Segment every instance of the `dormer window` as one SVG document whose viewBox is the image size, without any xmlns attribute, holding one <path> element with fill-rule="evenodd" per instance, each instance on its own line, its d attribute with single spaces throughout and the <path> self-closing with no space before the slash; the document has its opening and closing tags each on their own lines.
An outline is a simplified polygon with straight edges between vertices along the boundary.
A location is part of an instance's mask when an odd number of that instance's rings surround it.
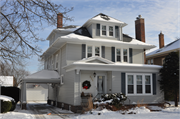
<svg viewBox="0 0 180 119">
<path fill-rule="evenodd" d="M 109 36 L 113 36 L 113 26 L 109 26 Z"/>
<path fill-rule="evenodd" d="M 106 35 L 106 26 L 104 25 L 102 25 L 102 35 Z"/>
</svg>

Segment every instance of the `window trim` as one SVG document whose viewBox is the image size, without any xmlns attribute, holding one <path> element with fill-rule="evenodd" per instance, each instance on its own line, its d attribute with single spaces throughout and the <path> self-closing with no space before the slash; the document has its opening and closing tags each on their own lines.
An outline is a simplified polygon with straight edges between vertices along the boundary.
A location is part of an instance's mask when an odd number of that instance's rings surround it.
<svg viewBox="0 0 180 119">
<path fill-rule="evenodd" d="M 126 95 L 131 96 L 136 96 L 149 95 L 153 95 L 153 85 L 152 80 L 153 82 L 152 75 L 153 74 L 145 73 L 126 73 L 126 82 L 125 80 L 126 84 Z M 128 80 L 128 75 L 133 75 L 134 88 L 132 89 L 134 89 L 134 93 L 132 94 L 128 94 L 128 82 L 127 78 Z M 141 94 L 137 93 L 137 81 L 136 83 L 137 79 L 136 76 L 138 75 L 142 75 L 142 84 L 143 82 L 142 87 L 142 92 L 144 93 Z M 150 75 L 150 80 L 151 84 L 150 88 L 151 86 L 151 93 L 145 93 L 145 84 L 146 86 L 145 81 L 145 75 Z"/>
<path fill-rule="evenodd" d="M 125 48 L 121 47 L 122 48 L 116 47 L 115 48 L 115 62 L 125 63 L 129 63 L 129 48 Z M 121 61 L 117 61 L 117 54 L 116 50 L 119 49 L 121 50 Z M 124 62 L 124 58 L 123 49 L 127 49 L 127 62 Z"/>
<path fill-rule="evenodd" d="M 92 57 L 95 56 L 95 47 L 99 47 L 99 51 L 100 49 L 99 53 L 99 57 L 102 57 L 102 51 L 101 46 L 95 45 L 87 45 L 86 43 L 86 58 L 90 58 L 88 56 L 88 46 L 91 46 L 92 48 Z"/>
<path fill-rule="evenodd" d="M 115 36 L 115 26 L 118 26 L 116 25 L 110 25 L 104 24 L 100 24 L 100 36 L 105 37 L 117 38 Z M 106 26 L 106 35 L 102 35 L 102 26 Z M 110 26 L 113 27 L 113 36 L 110 36 L 109 33 L 109 28 Z M 97 31 L 97 28 L 96 29 Z"/>
</svg>

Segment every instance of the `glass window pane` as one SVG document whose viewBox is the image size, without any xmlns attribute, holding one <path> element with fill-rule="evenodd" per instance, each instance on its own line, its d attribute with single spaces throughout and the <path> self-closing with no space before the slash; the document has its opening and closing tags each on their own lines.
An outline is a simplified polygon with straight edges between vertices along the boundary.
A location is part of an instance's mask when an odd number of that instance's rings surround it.
<svg viewBox="0 0 180 119">
<path fill-rule="evenodd" d="M 133 81 L 133 75 L 128 75 L 128 85 L 133 85 L 134 84 Z"/>
<path fill-rule="evenodd" d="M 99 54 L 99 47 L 95 47 L 95 53 L 98 54 Z"/>
<path fill-rule="evenodd" d="M 124 56 L 124 62 L 127 62 L 127 56 Z"/>
<path fill-rule="evenodd" d="M 121 61 L 121 57 L 119 56 L 117 56 L 117 61 Z"/>
<path fill-rule="evenodd" d="M 145 87 L 146 89 L 146 93 L 151 93 L 151 86 L 150 85 L 146 85 Z"/>
<path fill-rule="evenodd" d="M 126 56 L 127 56 L 127 49 L 123 49 L 123 55 Z"/>
<path fill-rule="evenodd" d="M 136 77 L 137 81 L 137 85 L 142 85 L 142 75 L 137 75 Z"/>
<path fill-rule="evenodd" d="M 150 85 L 151 84 L 150 80 L 150 76 L 146 75 L 145 78 L 145 83 L 146 85 Z"/>
<path fill-rule="evenodd" d="M 106 26 L 102 26 L 102 30 L 105 31 L 106 31 Z"/>
<path fill-rule="evenodd" d="M 137 85 L 137 93 L 142 93 L 142 85 Z"/>
<path fill-rule="evenodd" d="M 111 26 L 109 26 L 109 31 L 113 32 L 113 27 Z"/>
<path fill-rule="evenodd" d="M 109 32 L 109 36 L 113 36 L 113 32 Z"/>
<path fill-rule="evenodd" d="M 92 53 L 92 46 L 88 46 L 88 53 Z"/>
<path fill-rule="evenodd" d="M 92 57 L 92 53 L 88 53 L 88 57 Z"/>
<path fill-rule="evenodd" d="M 121 52 L 120 53 L 120 49 L 116 49 L 117 56 L 120 56 Z"/>
<path fill-rule="evenodd" d="M 128 85 L 128 94 L 133 94 L 134 93 L 134 89 L 133 91 L 134 87 L 133 85 Z"/>
<path fill-rule="evenodd" d="M 102 31 L 102 35 L 106 35 L 106 31 Z"/>
</svg>

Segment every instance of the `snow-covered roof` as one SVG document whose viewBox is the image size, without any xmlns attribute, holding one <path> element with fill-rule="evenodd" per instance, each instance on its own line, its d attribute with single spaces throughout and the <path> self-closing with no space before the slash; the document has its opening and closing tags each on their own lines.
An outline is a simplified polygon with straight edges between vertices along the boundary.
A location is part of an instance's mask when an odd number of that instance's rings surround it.
<svg viewBox="0 0 180 119">
<path fill-rule="evenodd" d="M 93 20 L 98 21 L 108 22 L 115 23 L 122 24 L 123 27 L 127 25 L 126 23 L 111 17 L 102 13 L 101 13 L 97 15 L 87 21 L 83 26 L 87 26 L 85 25 L 87 24 L 91 21 L 95 21 Z"/>
<path fill-rule="evenodd" d="M 60 82 L 60 75 L 58 74 L 59 73 L 53 70 L 42 70 L 38 72 L 37 72 L 25 77 L 23 80 L 23 81 L 28 82 L 35 82 L 33 83 L 40 82 L 47 82 L 51 83 L 56 82 Z"/>
<path fill-rule="evenodd" d="M 156 50 L 147 54 L 147 56 L 146 54 L 147 58 L 153 56 L 165 53 L 173 52 L 171 51 L 175 50 L 180 49 L 180 39 L 178 39 L 170 43 L 162 48 Z"/>
<path fill-rule="evenodd" d="M 112 43 L 119 45 L 119 44 L 128 45 L 135 45 L 139 47 L 140 46 L 146 46 L 148 47 L 144 49 L 150 49 L 155 47 L 154 45 L 148 44 L 140 41 L 136 39 L 132 39 L 130 42 L 126 42 L 115 40 L 104 39 L 106 38 L 103 39 L 99 38 L 92 38 L 84 36 L 83 36 L 76 34 L 72 33 L 64 36 L 59 37 L 59 39 L 66 39 L 67 42 L 69 38 L 69 41 L 74 41 L 71 39 L 75 39 L 83 41 L 87 41 L 91 42 L 90 41 L 94 42 L 109 43 L 107 44 Z"/>
<path fill-rule="evenodd" d="M 100 58 L 96 56 L 95 57 L 91 57 L 86 59 L 81 59 L 83 60 L 76 61 L 70 64 L 63 67 L 66 71 L 66 72 L 74 70 L 78 71 L 81 70 L 91 70 L 96 71 L 94 70 L 99 71 L 133 71 L 133 73 L 136 69 L 136 71 L 145 72 L 159 72 L 159 69 L 163 66 L 156 65 L 140 64 L 125 63 L 121 63 L 115 62 L 117 63 L 111 62 L 111 61 L 101 57 L 102 58 Z M 94 59 L 97 59 L 98 60 L 103 62 L 88 62 L 91 61 Z M 104 63 L 104 61 L 108 62 L 110 63 Z"/>
</svg>

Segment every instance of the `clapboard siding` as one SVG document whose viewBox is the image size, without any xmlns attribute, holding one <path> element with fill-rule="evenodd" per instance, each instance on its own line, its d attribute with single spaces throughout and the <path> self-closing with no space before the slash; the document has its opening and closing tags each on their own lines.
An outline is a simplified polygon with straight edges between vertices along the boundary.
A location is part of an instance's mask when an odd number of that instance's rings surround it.
<svg viewBox="0 0 180 119">
<path fill-rule="evenodd" d="M 144 54 L 142 49 L 133 49 L 132 51 L 132 55 L 133 59 L 132 57 L 133 61 L 132 60 L 133 64 L 144 64 Z"/>
<path fill-rule="evenodd" d="M 112 91 L 112 72 L 110 71 L 108 72 L 107 73 L 107 93 L 111 93 Z"/>
<path fill-rule="evenodd" d="M 121 77 L 120 79 L 121 75 L 120 72 L 116 71 L 112 71 L 112 93 L 120 93 L 121 91 Z"/>
<path fill-rule="evenodd" d="M 111 61 L 111 47 L 105 47 L 105 59 L 107 59 Z"/>
<path fill-rule="evenodd" d="M 67 65 L 79 60 L 81 60 L 81 57 L 82 53 L 81 52 L 82 48 L 80 44 L 67 44 L 66 47 L 67 45 L 66 51 L 67 49 L 67 57 L 66 55 L 67 61 Z"/>
</svg>

